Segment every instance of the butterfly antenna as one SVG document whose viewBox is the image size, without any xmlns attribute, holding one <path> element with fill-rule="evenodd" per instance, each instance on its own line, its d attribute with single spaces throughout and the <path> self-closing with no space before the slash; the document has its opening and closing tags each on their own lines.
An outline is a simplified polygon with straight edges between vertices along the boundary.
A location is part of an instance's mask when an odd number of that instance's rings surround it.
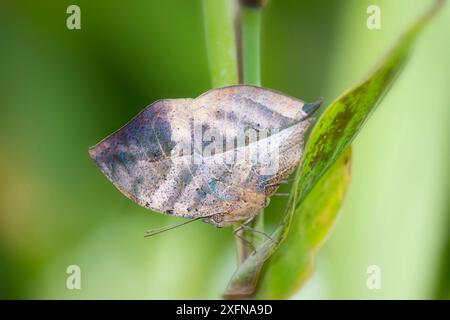
<svg viewBox="0 0 450 320">
<path fill-rule="evenodd" d="M 150 237 L 179 227 L 193 222 L 198 220 L 206 218 L 207 217 L 198 217 L 184 222 L 169 226 L 153 229 L 147 230 L 144 236 L 145 237 Z"/>
</svg>

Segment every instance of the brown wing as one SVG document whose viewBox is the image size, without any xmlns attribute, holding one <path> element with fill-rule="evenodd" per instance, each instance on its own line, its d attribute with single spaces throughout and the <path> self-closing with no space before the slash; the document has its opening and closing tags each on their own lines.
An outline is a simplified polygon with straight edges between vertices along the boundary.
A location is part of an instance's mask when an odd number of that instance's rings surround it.
<svg viewBox="0 0 450 320">
<path fill-rule="evenodd" d="M 254 211 L 265 205 L 257 195 L 270 195 L 275 189 L 265 187 L 289 175 L 297 165 L 303 149 L 303 136 L 310 123 L 304 110 L 305 103 L 270 90 L 249 86 L 234 86 L 209 91 L 195 99 L 177 99 L 157 101 L 145 109 L 125 126 L 90 149 L 90 154 L 102 171 L 121 192 L 142 206 L 163 213 L 186 217 L 204 217 L 216 214 L 231 214 L 235 212 Z M 277 156 L 277 168 L 272 164 L 257 163 L 244 157 L 252 150 L 264 155 L 272 154 Z M 243 133 L 253 130 L 260 137 L 262 132 L 274 130 L 271 134 L 255 142 L 237 144 Z"/>
</svg>

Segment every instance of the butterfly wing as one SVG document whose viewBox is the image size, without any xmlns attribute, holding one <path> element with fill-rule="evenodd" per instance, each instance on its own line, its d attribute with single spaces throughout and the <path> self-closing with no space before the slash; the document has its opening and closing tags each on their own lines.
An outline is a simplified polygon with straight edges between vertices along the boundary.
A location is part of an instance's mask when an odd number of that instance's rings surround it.
<svg viewBox="0 0 450 320">
<path fill-rule="evenodd" d="M 191 218 L 218 215 L 235 215 L 235 219 L 241 219 L 242 215 L 254 214 L 266 204 L 265 198 L 276 190 L 266 186 L 287 177 L 298 164 L 303 148 L 303 136 L 310 123 L 304 110 L 305 103 L 270 90 L 249 86 L 234 86 L 212 90 L 195 99 L 170 99 L 157 101 L 145 109 L 126 125 L 90 149 L 90 154 L 105 175 L 121 192 L 140 205 L 158 212 Z M 256 163 L 244 156 L 252 151 L 264 155 L 271 154 L 277 156 L 277 166 L 273 169 L 273 159 L 266 163 Z M 254 142 L 246 143 L 246 132 L 253 130 L 259 137 L 263 132 L 276 129 L 276 133 Z M 237 143 L 244 132 L 244 144 Z M 268 164 L 272 166 L 271 171 L 267 173 Z"/>
</svg>

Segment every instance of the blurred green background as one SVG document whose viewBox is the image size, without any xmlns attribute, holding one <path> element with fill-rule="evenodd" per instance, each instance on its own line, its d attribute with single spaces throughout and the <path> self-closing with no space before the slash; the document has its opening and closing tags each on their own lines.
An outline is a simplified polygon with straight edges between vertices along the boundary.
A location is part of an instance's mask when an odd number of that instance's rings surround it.
<svg viewBox="0 0 450 320">
<path fill-rule="evenodd" d="M 160 98 L 194 97 L 209 89 L 210 85 L 200 0 L 7 1 L 1 0 L 0 8 L 0 298 L 89 298 L 161 298 L 219 298 L 236 265 L 233 230 L 216 228 L 199 222 L 150 239 L 143 239 L 144 230 L 173 223 L 181 220 L 149 212 L 128 200 L 107 181 L 87 155 L 87 148 L 121 126 L 148 104 Z M 354 143 L 353 180 L 334 232 L 319 254 L 316 273 L 294 298 L 419 299 L 450 298 L 450 138 L 450 8 L 448 4 L 421 36 L 406 68 L 390 92 Z M 326 105 L 344 90 L 361 80 L 399 36 L 431 2 L 422 0 L 271 0 L 264 11 L 262 32 L 262 85 L 308 101 L 324 96 Z M 380 5 L 382 12 L 382 30 L 366 29 L 367 8 L 371 4 Z M 66 268 L 73 264 L 81 266 L 81 290 L 66 290 Z M 68 30 L 66 9 L 72 3 L 81 7 L 81 30 Z M 381 270 L 381 290 L 369 290 L 366 285 L 368 265 L 378 265 Z M 285 199 L 276 198 L 265 212 L 268 219 L 275 221 L 282 215 Z"/>
</svg>

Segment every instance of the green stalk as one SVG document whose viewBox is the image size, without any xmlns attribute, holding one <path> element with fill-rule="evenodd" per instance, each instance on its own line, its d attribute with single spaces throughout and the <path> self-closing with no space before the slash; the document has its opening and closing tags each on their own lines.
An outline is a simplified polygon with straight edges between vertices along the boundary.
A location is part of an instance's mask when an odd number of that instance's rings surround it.
<svg viewBox="0 0 450 320">
<path fill-rule="evenodd" d="M 261 24 L 261 6 L 253 7 L 242 5 L 241 10 L 242 39 L 243 61 L 243 78 L 244 84 L 248 84 L 252 85 L 261 86 L 261 67 L 260 52 Z M 260 232 L 264 232 L 264 210 L 261 210 L 250 226 Z M 257 247 L 260 243 L 255 232 L 249 231 L 243 235 L 247 239 L 251 239 L 252 244 Z"/>
<path fill-rule="evenodd" d="M 206 42 L 212 86 L 214 87 L 221 87 L 229 85 L 234 85 L 239 83 L 239 75 L 238 52 L 236 37 L 235 23 L 233 15 L 233 1 L 229 0 L 203 0 L 203 10 L 205 29 Z M 239 232 L 236 242 L 237 249 L 238 263 L 243 262 L 247 256 L 247 252 L 245 244 L 241 237 L 243 236 L 243 232 Z M 238 228 L 239 224 L 234 227 Z"/>
<path fill-rule="evenodd" d="M 227 0 L 203 0 L 203 11 L 205 27 L 206 43 L 212 84 L 213 88 L 238 84 L 238 62 L 236 42 L 233 17 L 233 1 Z"/>
<path fill-rule="evenodd" d="M 243 6 L 241 9 L 243 56 L 243 75 L 244 83 L 259 86 L 261 86 L 260 59 L 260 45 L 261 23 L 261 8 L 254 8 Z"/>
<path fill-rule="evenodd" d="M 205 27 L 206 42 L 212 86 L 215 88 L 239 83 L 239 66 L 242 66 L 243 83 L 261 86 L 260 73 L 260 33 L 261 9 L 257 8 L 241 7 L 241 20 L 240 31 L 235 29 L 235 23 L 233 15 L 233 9 L 234 1 L 230 0 L 203 0 L 203 11 Z M 255 233 L 241 230 L 236 238 L 238 259 L 240 263 L 244 261 L 251 252 L 242 237 L 243 237 L 252 243 L 255 248 L 258 245 Z M 263 232 L 264 230 L 264 223 L 263 210 L 253 222 L 251 227 Z M 237 41 L 241 41 L 243 52 L 242 56 L 239 56 L 238 51 Z M 237 40 L 236 31 L 238 35 L 242 38 Z"/>
</svg>

